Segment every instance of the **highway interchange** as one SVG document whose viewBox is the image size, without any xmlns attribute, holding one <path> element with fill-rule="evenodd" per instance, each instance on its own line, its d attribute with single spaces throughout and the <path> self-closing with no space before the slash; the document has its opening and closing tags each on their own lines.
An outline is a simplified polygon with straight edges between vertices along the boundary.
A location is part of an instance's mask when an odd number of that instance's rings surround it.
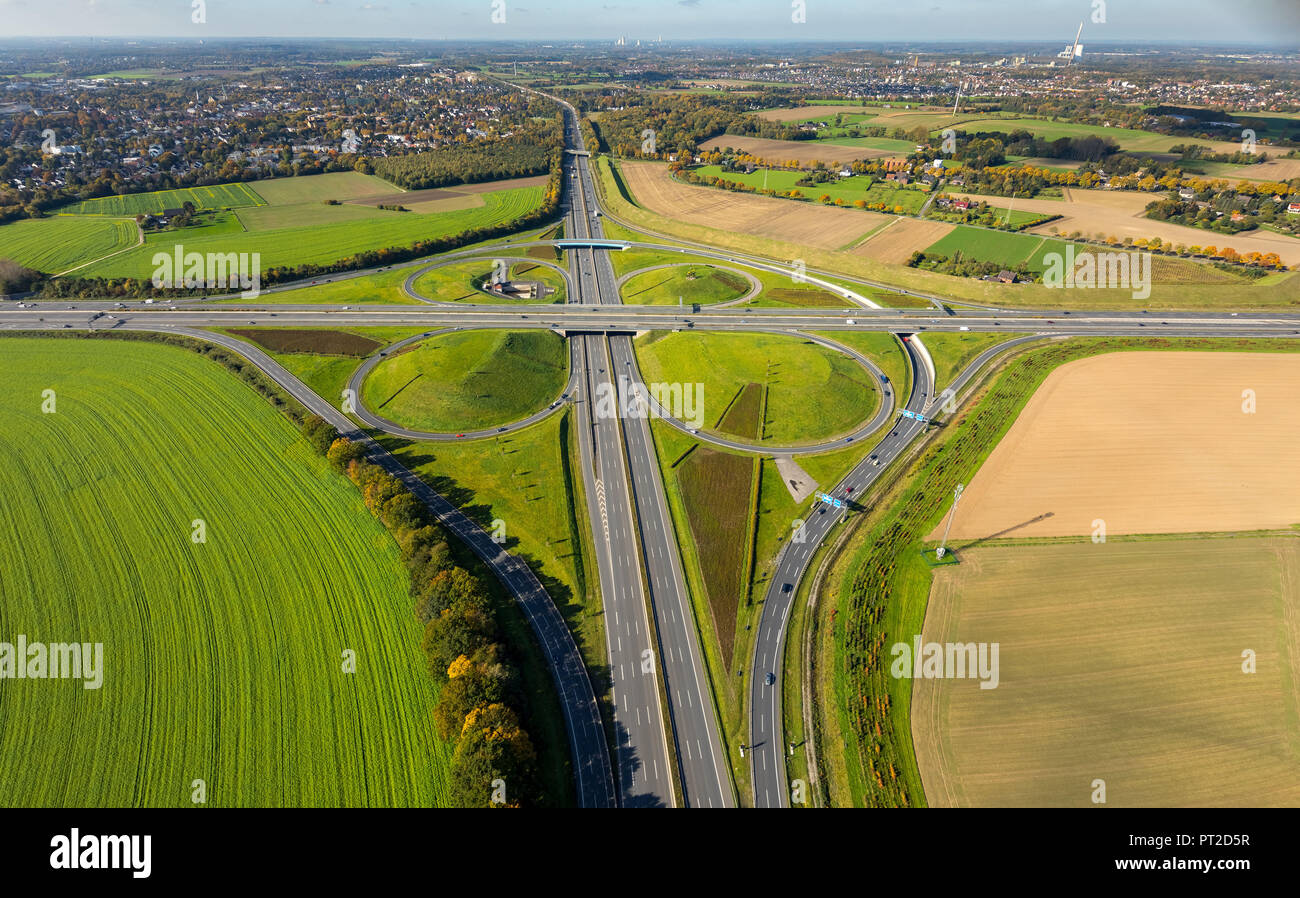
<svg viewBox="0 0 1300 898">
<path fill-rule="evenodd" d="M 430 302 L 411 291 L 418 270 L 406 280 L 407 291 L 423 305 L 359 307 L 188 301 L 165 305 L 91 301 L 0 304 L 0 330 L 117 329 L 175 333 L 222 345 L 251 361 L 311 410 L 354 439 L 365 440 L 374 458 L 411 485 L 443 522 L 491 567 L 525 610 L 551 667 L 565 716 L 580 805 L 733 807 L 741 802 L 732 776 L 646 415 L 601 415 L 593 398 L 601 391 L 641 381 L 631 337 L 638 332 L 687 328 L 732 332 L 884 331 L 902 337 L 912 373 L 910 395 L 887 397 L 877 415 L 838 443 L 875 432 L 899 408 L 939 419 L 945 414 L 920 334 L 952 331 L 1031 333 L 986 349 L 948 388 L 957 396 L 989 362 L 1015 345 L 1055 336 L 1290 337 L 1300 335 L 1300 318 L 1293 315 L 995 310 L 986 308 L 901 310 L 873 308 L 853 290 L 813 272 L 810 280 L 858 305 L 850 310 L 711 307 L 692 314 L 673 307 L 623 307 L 608 249 L 577 246 L 568 250 L 568 304 L 520 307 Z M 606 734 L 590 678 L 565 623 L 531 570 L 362 433 L 352 421 L 253 345 L 209 329 L 246 326 L 411 326 L 433 333 L 470 328 L 545 328 L 569 337 L 570 380 L 555 404 L 509 426 L 517 430 L 565 407 L 574 408 L 587 504 L 596 551 L 608 653 L 613 734 Z M 802 541 L 787 540 L 776 562 L 762 608 L 749 667 L 746 755 L 755 807 L 789 805 L 781 706 L 784 646 L 790 609 L 810 561 L 848 511 L 821 504 L 804 524 Z M 566 108 L 570 154 L 565 164 L 564 216 L 566 243 L 602 242 L 599 201 L 572 108 Z M 919 421 L 902 418 L 829 493 L 842 499 L 861 497 L 928 429 Z M 652 241 L 631 243 L 638 249 L 682 252 L 790 275 L 785 263 L 693 245 L 688 249 Z M 367 426 L 410 439 L 467 439 L 500 431 L 436 435 L 404 430 L 356 403 L 355 415 Z M 742 450 L 750 445 L 701 432 L 695 438 Z M 440 258 L 484 258 L 494 250 L 480 247 Z M 369 360 L 348 384 L 355 394 L 377 357 Z M 549 241 L 501 243 L 500 254 Z M 869 360 L 835 342 L 831 345 L 874 370 Z M 779 450 L 784 454 L 826 449 L 823 444 Z M 314 279 L 311 284 L 344 279 L 363 273 Z"/>
</svg>

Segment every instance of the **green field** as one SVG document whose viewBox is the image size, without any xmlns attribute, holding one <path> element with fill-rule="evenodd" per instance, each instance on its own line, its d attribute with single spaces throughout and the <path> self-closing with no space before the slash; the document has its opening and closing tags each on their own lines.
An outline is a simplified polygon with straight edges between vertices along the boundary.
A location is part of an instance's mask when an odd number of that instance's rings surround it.
<svg viewBox="0 0 1300 898">
<path fill-rule="evenodd" d="M 1208 145 L 1213 142 L 1193 138 L 1173 136 L 1137 130 L 1019 117 L 1014 118 L 972 119 L 950 126 L 965 133 L 987 132 L 1009 133 L 1018 130 L 1027 130 L 1042 139 L 1051 141 L 1064 137 L 1098 136 L 1113 138 L 1125 151 L 1163 153 L 1176 144 L 1193 144 Z"/>
<path fill-rule="evenodd" d="M 848 432 L 869 418 L 877 406 L 879 394 L 868 371 L 851 359 L 800 337 L 767 334 L 675 333 L 656 332 L 636 339 L 639 363 L 646 382 L 703 383 L 703 429 L 714 431 L 740 391 L 750 383 L 766 386 L 765 413 L 760 423 L 763 445 L 787 445 L 815 442 Z"/>
<path fill-rule="evenodd" d="M 560 395 L 568 379 L 568 355 L 564 340 L 547 331 L 471 330 L 438 335 L 387 358 L 372 370 L 361 387 L 361 400 L 372 412 L 408 428 L 429 432 L 450 432 L 483 429 L 509 424 L 543 409 Z"/>
<path fill-rule="evenodd" d="M 550 267 L 529 262 L 510 261 L 507 270 L 511 280 L 541 282 L 553 291 L 540 299 L 510 298 L 491 294 L 481 289 L 482 285 L 492 277 L 496 259 L 486 258 L 440 266 L 421 274 L 413 283 L 413 290 L 421 296 L 440 302 L 459 302 L 480 304 L 563 303 L 567 295 L 567 282 L 561 274 Z"/>
<path fill-rule="evenodd" d="M 732 271 L 706 265 L 692 265 L 687 264 L 643 272 L 630 277 L 620 289 L 624 303 L 638 305 L 677 305 L 680 301 L 686 305 L 694 303 L 706 305 L 739 299 L 750 291 L 750 283 L 746 278 Z"/>
<path fill-rule="evenodd" d="M 237 212 L 242 229 L 251 232 L 273 231 L 288 228 L 328 225 L 344 222 L 356 222 L 391 218 L 395 213 L 391 210 L 382 210 L 374 206 L 348 203 L 332 205 L 321 202 L 267 205 L 244 208 Z"/>
<path fill-rule="evenodd" d="M 360 277 L 348 277 L 327 283 L 274 292 L 264 291 L 258 299 L 259 303 L 358 305 L 372 303 L 414 304 L 418 301 L 407 296 L 402 288 L 406 278 L 413 268 L 396 268 Z M 237 298 L 221 301 L 246 305 L 248 300 Z"/>
<path fill-rule="evenodd" d="M 327 200 L 344 201 L 368 197 L 381 196 L 403 192 L 394 185 L 378 177 L 353 171 L 297 177 L 279 178 L 257 182 L 257 192 L 271 205 L 293 205 L 307 203 L 323 204 Z"/>
<path fill-rule="evenodd" d="M 825 194 L 833 201 L 841 200 L 850 205 L 860 200 L 870 204 L 885 204 L 891 211 L 896 209 L 904 214 L 917 214 L 924 204 L 928 194 L 919 190 L 895 186 L 865 175 L 859 175 L 810 186 L 801 186 L 796 183 L 807 173 L 772 169 L 760 169 L 751 174 L 740 172 L 724 172 L 720 166 L 710 165 L 691 169 L 699 178 L 716 177 L 761 189 L 773 189 L 785 195 L 795 190 L 806 199 L 817 201 Z"/>
<path fill-rule="evenodd" d="M 956 377 L 981 353 L 993 345 L 1024 335 L 1015 333 L 963 333 L 931 332 L 923 335 L 923 343 L 933 360 L 936 375 L 935 386 L 936 394 L 949 386 Z"/>
<path fill-rule="evenodd" d="M 84 201 L 61 209 L 62 213 L 70 214 L 133 217 L 138 214 L 158 214 L 169 208 L 180 208 L 187 202 L 192 202 L 197 209 L 222 209 L 266 205 L 267 200 L 260 196 L 254 187 L 245 183 L 231 183 L 206 187 L 183 188 L 145 193 L 103 197 Z"/>
<path fill-rule="evenodd" d="M 22 220 L 0 226 L 0 258 L 7 258 L 33 269 L 50 274 L 55 274 L 131 246 L 138 240 L 138 231 L 133 221 L 56 216 L 47 218 Z"/>
<path fill-rule="evenodd" d="M 924 253 L 951 256 L 958 252 L 971 259 L 998 262 L 1011 268 L 1022 262 L 1029 262 L 1032 269 L 1035 263 L 1041 263 L 1042 254 L 1053 249 L 1061 253 L 1065 244 L 1061 241 L 1034 235 L 1024 235 L 963 225 L 958 225 L 955 229 L 925 249 Z"/>
<path fill-rule="evenodd" d="M 1045 256 L 1049 253 L 1064 254 L 1070 241 L 1039 234 L 1019 234 L 958 224 L 949 234 L 923 250 L 926 254 L 952 256 L 958 251 L 968 259 L 996 262 L 1012 269 L 1023 261 L 1031 273 L 1041 274 L 1046 266 Z M 1247 281 L 1244 273 L 1216 268 L 1208 264 L 1174 256 L 1154 255 L 1151 262 L 1151 278 L 1154 285 L 1239 285 Z M 1076 252 L 1134 252 L 1137 248 L 1129 246 L 1115 246 L 1105 247 L 1076 243 Z M 1125 301 L 1122 295 L 1108 300 L 1105 305 L 1123 306 Z M 1110 291 L 1094 290 L 1087 293 L 1098 295 L 1093 300 L 1094 304 Z"/>
<path fill-rule="evenodd" d="M 483 194 L 484 207 L 426 215 L 379 210 L 379 216 L 352 220 L 350 212 L 342 211 L 352 207 L 312 206 L 312 216 L 318 223 L 253 233 L 223 234 L 187 240 L 175 231 L 149 234 L 145 245 L 79 271 L 80 276 L 128 277 L 149 278 L 154 270 L 151 260 L 155 252 L 170 251 L 180 241 L 188 252 L 260 253 L 263 269 L 304 264 L 329 264 L 365 251 L 408 246 L 420 240 L 449 236 L 465 230 L 507 223 L 536 209 L 543 200 L 543 187 L 524 187 Z M 318 222 L 332 213 L 338 217 L 330 223 Z"/>
<path fill-rule="evenodd" d="M 430 714 L 435 700 L 397 547 L 347 480 L 333 473 L 282 415 L 221 367 L 183 349 L 135 342 L 13 339 L 5 341 L 1 365 L 8 387 L 0 401 L 10 461 L 0 472 L 0 495 L 7 511 L 0 524 L 0 611 L 7 641 L 22 633 L 31 641 L 104 643 L 104 685 L 95 691 L 68 680 L 7 680 L 0 711 L 0 806 L 191 806 L 193 782 L 203 779 L 209 806 L 432 806 L 445 802 L 449 747 L 436 744 Z M 56 414 L 41 413 L 42 390 L 56 390 Z M 342 652 L 356 652 L 357 673 L 342 673 Z M 195 519 L 206 521 L 206 543 L 192 541 Z"/>
</svg>

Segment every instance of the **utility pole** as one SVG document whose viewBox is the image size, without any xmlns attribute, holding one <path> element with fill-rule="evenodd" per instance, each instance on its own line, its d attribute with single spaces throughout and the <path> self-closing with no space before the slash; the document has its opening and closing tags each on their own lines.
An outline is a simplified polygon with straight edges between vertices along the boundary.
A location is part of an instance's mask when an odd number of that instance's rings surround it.
<svg viewBox="0 0 1300 898">
<path fill-rule="evenodd" d="M 936 559 L 942 559 L 946 553 L 946 544 L 957 505 L 964 490 L 964 484 L 958 484 L 954 491 L 954 500 L 945 529 L 943 538 L 940 545 L 936 551 Z"/>
</svg>

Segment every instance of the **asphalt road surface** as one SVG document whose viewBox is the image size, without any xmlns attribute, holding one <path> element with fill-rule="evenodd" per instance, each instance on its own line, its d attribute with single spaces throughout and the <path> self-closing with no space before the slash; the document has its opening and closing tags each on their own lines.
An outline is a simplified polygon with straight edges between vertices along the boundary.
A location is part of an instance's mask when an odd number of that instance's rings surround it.
<svg viewBox="0 0 1300 898">
<path fill-rule="evenodd" d="M 871 453 L 827 493 L 845 504 L 842 509 L 822 502 L 804 523 L 801 538 L 788 538 L 777 560 L 765 597 L 750 667 L 750 721 L 749 752 L 755 807 L 785 807 L 790 801 L 784 761 L 793 747 L 783 741 L 782 718 L 783 656 L 790 608 L 812 556 L 850 509 L 863 510 L 856 502 L 868 493 L 876 481 L 928 428 L 922 422 L 899 416 L 893 429 L 873 449 Z M 981 353 L 939 397 L 935 397 L 930 375 L 910 340 L 904 342 L 912 373 L 912 390 L 903 409 L 932 416 L 942 410 L 941 402 L 950 392 L 954 398 L 991 358 L 1016 346 L 1042 338 L 1029 336 L 1003 342 Z"/>
<path fill-rule="evenodd" d="M 592 423 L 597 461 L 607 466 L 601 477 L 605 501 L 618 503 L 619 519 L 592 518 L 598 545 L 607 532 L 611 567 L 616 558 L 629 567 L 615 584 L 615 602 L 606 597 L 606 616 L 626 606 L 635 596 L 645 610 L 647 597 L 654 629 L 647 626 L 646 643 L 636 642 L 642 672 L 637 687 L 654 687 L 662 733 L 664 709 L 658 699 L 662 684 L 684 804 L 694 807 L 722 807 L 735 805 L 702 652 L 647 419 L 625 412 L 635 395 L 628 386 L 640 380 L 629 335 L 580 336 L 588 363 L 588 420 Z M 616 307 L 621 302 L 609 251 L 601 249 L 570 249 L 576 304 Z M 566 171 L 570 207 L 566 235 L 571 239 L 602 239 L 596 194 L 586 156 L 571 156 Z M 620 687 L 626 703 L 638 704 L 649 698 L 620 685 L 618 676 L 625 668 L 616 666 L 614 689 L 617 718 Z M 615 415 L 605 414 L 592 399 L 598 386 L 612 402 Z M 570 142 L 580 147 L 575 117 L 569 112 Z"/>
</svg>

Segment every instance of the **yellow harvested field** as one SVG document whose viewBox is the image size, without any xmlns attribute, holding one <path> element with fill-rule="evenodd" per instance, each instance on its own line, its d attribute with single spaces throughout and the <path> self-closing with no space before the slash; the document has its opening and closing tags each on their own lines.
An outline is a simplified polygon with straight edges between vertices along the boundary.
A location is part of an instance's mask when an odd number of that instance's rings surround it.
<svg viewBox="0 0 1300 898">
<path fill-rule="evenodd" d="M 1270 159 L 1269 161 L 1242 168 L 1241 174 L 1226 179 L 1230 181 L 1245 180 L 1276 182 L 1283 182 L 1300 176 L 1300 159 Z M 1276 150 L 1265 148 L 1262 152 L 1274 153 Z"/>
<path fill-rule="evenodd" d="M 1064 216 L 1026 232 L 1050 236 L 1054 230 L 1065 235 L 1077 230 L 1087 237 L 1145 238 L 1159 237 L 1162 241 L 1176 245 L 1230 247 L 1243 254 L 1248 252 L 1275 253 L 1289 266 L 1300 264 L 1300 239 L 1263 231 L 1247 232 L 1235 235 L 1221 234 L 1143 217 L 1146 206 L 1160 198 L 1156 195 L 1132 191 L 1089 190 L 1064 188 L 1064 199 L 1016 199 L 959 193 L 950 194 L 1021 211 Z"/>
<path fill-rule="evenodd" d="M 1067 363 L 1050 374 L 967 487 L 951 527 L 958 552 L 962 542 L 996 537 L 1045 537 L 1090 535 L 1102 520 L 1108 535 L 1234 531 L 1285 528 L 1300 523 L 1300 469 L 1293 463 L 1300 436 L 1300 355 L 1286 354 L 1169 351 L 1108 353 Z"/>
<path fill-rule="evenodd" d="M 770 109 L 756 113 L 757 117 L 776 122 L 784 122 L 799 121 L 817 117 L 832 117 L 839 113 L 850 114 L 873 114 L 876 110 L 870 107 L 842 105 L 820 105 L 799 107 L 787 109 Z"/>
<path fill-rule="evenodd" d="M 843 146 L 813 141 L 785 141 L 733 135 L 723 135 L 701 144 L 701 150 L 732 148 L 771 163 L 778 164 L 797 159 L 801 167 L 811 167 L 814 162 L 840 163 L 900 156 L 898 152 L 864 147 Z"/>
<path fill-rule="evenodd" d="M 730 231 L 750 234 L 832 250 L 851 244 L 871 229 L 889 220 L 890 216 L 853 209 L 830 208 L 809 203 L 734 193 L 718 189 L 685 184 L 671 178 L 668 167 L 660 163 L 624 162 L 619 165 L 626 184 L 636 203 L 658 214 L 692 224 Z"/>
<path fill-rule="evenodd" d="M 862 256 L 886 263 L 903 264 L 916 250 L 923 250 L 948 234 L 955 226 L 949 223 L 898 217 L 895 221 L 852 250 L 853 254 Z"/>
<path fill-rule="evenodd" d="M 1300 590 L 1300 536 L 1016 546 L 985 546 L 963 552 L 960 564 L 936 569 L 923 636 L 926 643 L 998 643 L 998 686 L 983 691 L 975 679 L 916 679 L 912 685 L 912 731 L 926 799 L 931 806 L 1092 806 L 1096 780 L 1104 781 L 1106 807 L 1300 806 Z M 1243 671 L 1245 650 L 1254 651 L 1255 673 Z"/>
</svg>

